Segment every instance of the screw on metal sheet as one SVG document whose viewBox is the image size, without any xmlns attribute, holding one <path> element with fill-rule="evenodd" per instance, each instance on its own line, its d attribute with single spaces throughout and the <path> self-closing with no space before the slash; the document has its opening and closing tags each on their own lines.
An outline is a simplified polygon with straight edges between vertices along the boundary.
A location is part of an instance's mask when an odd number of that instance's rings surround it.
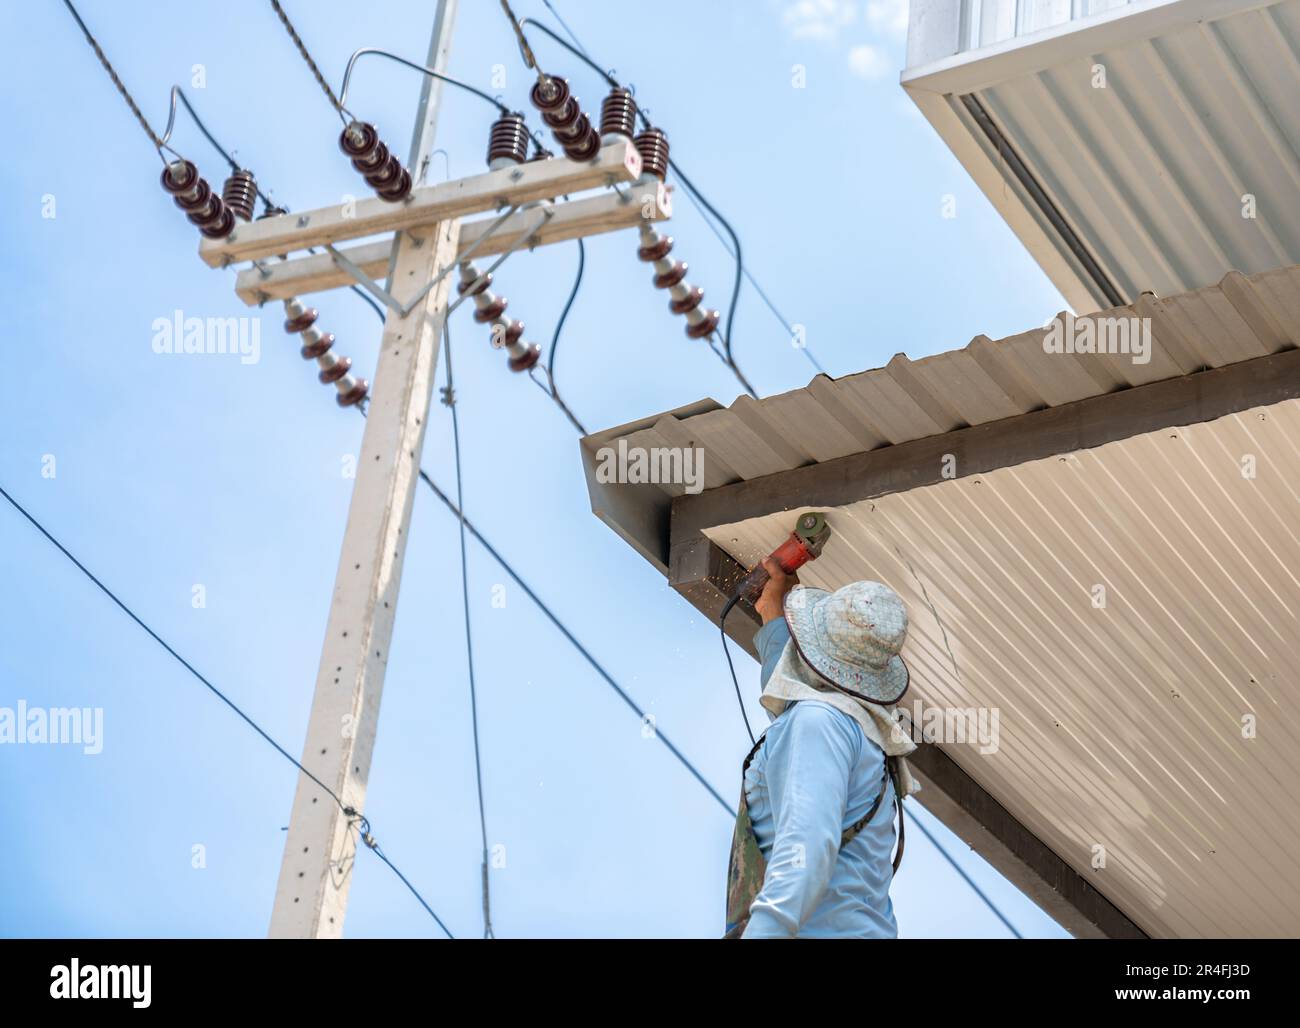
<svg viewBox="0 0 1300 1028">
<path fill-rule="evenodd" d="M 516 168 L 510 172 L 509 177 L 512 181 L 517 181 L 523 177 L 523 173 L 522 169 Z"/>
<path fill-rule="evenodd" d="M 297 227 L 305 227 L 309 222 L 310 218 L 306 215 L 301 215 L 297 220 Z"/>
</svg>

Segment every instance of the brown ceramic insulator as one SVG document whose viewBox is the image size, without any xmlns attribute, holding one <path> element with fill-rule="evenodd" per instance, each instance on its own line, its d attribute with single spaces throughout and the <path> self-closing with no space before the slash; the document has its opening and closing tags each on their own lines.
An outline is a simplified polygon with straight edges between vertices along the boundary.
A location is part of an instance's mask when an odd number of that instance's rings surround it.
<svg viewBox="0 0 1300 1028">
<path fill-rule="evenodd" d="M 459 282 L 457 287 L 459 295 L 477 295 L 485 290 L 491 283 L 493 279 L 492 275 L 488 273 L 476 277 L 464 278 Z M 462 272 L 466 270 L 462 266 Z"/>
<path fill-rule="evenodd" d="M 180 159 L 166 165 L 161 176 L 161 184 L 168 193 L 179 194 L 191 189 L 200 178 L 197 169 L 194 164 L 186 160 Z"/>
<path fill-rule="evenodd" d="M 518 356 L 511 356 L 507 364 L 512 372 L 524 372 L 536 365 L 540 357 L 540 346 L 534 343 L 529 345 L 525 353 Z"/>
<path fill-rule="evenodd" d="M 382 199 L 392 202 L 400 201 L 410 195 L 413 180 L 409 170 L 402 169 L 398 180 L 391 188 L 378 190 L 377 195 Z"/>
<path fill-rule="evenodd" d="M 631 140 L 635 136 L 636 106 L 631 93 L 625 89 L 614 87 L 602 102 L 600 124 L 600 136 L 619 135 Z"/>
<path fill-rule="evenodd" d="M 340 149 L 351 158 L 366 160 L 380 143 L 376 128 L 372 124 L 354 121 L 345 126 L 339 138 Z"/>
<path fill-rule="evenodd" d="M 567 157 L 575 161 L 587 161 L 592 160 L 598 155 L 600 148 L 600 136 L 591 126 L 585 114 L 579 120 L 586 125 L 586 133 L 579 141 L 564 148 Z"/>
<path fill-rule="evenodd" d="M 567 80 L 543 75 L 538 80 L 534 85 L 530 93 L 530 101 L 534 107 L 543 112 L 554 111 L 563 106 L 570 96 L 570 92 Z"/>
<path fill-rule="evenodd" d="M 192 187 L 174 197 L 175 205 L 188 212 L 195 211 L 207 205 L 212 195 L 211 189 L 206 180 L 199 178 Z"/>
<path fill-rule="evenodd" d="M 530 138 L 522 114 L 517 112 L 506 114 L 493 123 L 490 133 L 487 155 L 487 163 L 491 167 L 496 160 L 503 159 L 516 163 L 523 163 L 527 156 Z"/>
<path fill-rule="evenodd" d="M 340 407 L 347 407 L 355 405 L 365 398 L 368 392 L 368 383 L 363 379 L 359 379 L 352 388 L 340 393 L 336 396 L 336 401 Z"/>
<path fill-rule="evenodd" d="M 351 161 L 353 168 L 364 175 L 368 175 L 382 168 L 389 160 L 392 155 L 384 143 L 380 142 L 363 158 L 355 158 Z"/>
<path fill-rule="evenodd" d="M 685 331 L 688 337 L 694 339 L 705 338 L 714 332 L 719 322 L 719 311 L 713 310 L 707 312 L 704 318 L 695 324 L 687 324 Z"/>
<path fill-rule="evenodd" d="M 287 319 L 284 323 L 285 333 L 294 334 L 307 330 L 317 320 L 319 313 L 317 309 L 311 307 L 299 316 Z"/>
<path fill-rule="evenodd" d="M 522 321 L 511 319 L 509 324 L 504 333 L 501 345 L 508 347 L 518 342 L 524 333 L 525 326 Z"/>
<path fill-rule="evenodd" d="M 324 333 L 317 339 L 304 345 L 300 350 L 301 357 L 308 360 L 318 358 L 330 350 L 335 342 L 335 336 L 331 333 Z"/>
<path fill-rule="evenodd" d="M 250 171 L 240 169 L 233 172 L 224 183 L 222 193 L 222 200 L 235 216 L 245 221 L 253 220 L 257 195 L 257 189 L 254 177 Z"/>
<path fill-rule="evenodd" d="M 224 206 L 220 197 L 210 191 L 205 201 L 201 205 L 188 209 L 187 217 L 194 225 L 199 226 L 214 223 L 220 216 Z"/>
<path fill-rule="evenodd" d="M 672 251 L 674 241 L 672 236 L 659 236 L 655 241 L 639 247 L 637 253 L 639 259 L 646 262 L 654 262 L 664 258 Z"/>
<path fill-rule="evenodd" d="M 236 225 L 235 215 L 223 204 L 220 212 L 214 220 L 199 227 L 201 234 L 208 238 L 215 239 L 225 238 L 233 232 Z"/>
<path fill-rule="evenodd" d="M 687 295 L 679 299 L 670 300 L 670 310 L 675 314 L 685 314 L 699 306 L 702 301 L 704 294 L 703 287 L 691 287 Z"/>
<path fill-rule="evenodd" d="M 668 271 L 656 275 L 653 281 L 655 287 L 661 289 L 669 288 L 678 284 L 684 279 L 689 266 L 684 262 L 674 261 Z"/>
<path fill-rule="evenodd" d="M 554 111 L 543 112 L 541 116 L 543 121 L 556 133 L 558 138 L 560 133 L 571 130 L 582 116 L 582 112 L 577 99 L 571 97 L 562 107 Z"/>
<path fill-rule="evenodd" d="M 377 190 L 391 189 L 399 180 L 403 169 L 401 163 L 395 155 L 390 155 L 383 165 L 369 172 L 365 176 L 367 183 Z"/>
<path fill-rule="evenodd" d="M 322 384 L 330 384 L 340 379 L 347 374 L 351 366 L 351 359 L 347 357 L 341 357 L 333 364 L 319 373 L 318 378 Z"/>
<path fill-rule="evenodd" d="M 483 324 L 493 321 L 505 311 L 508 305 L 508 300 L 504 297 L 495 297 L 475 309 L 473 316 L 477 323 Z"/>
<path fill-rule="evenodd" d="M 643 173 L 650 173 L 661 181 L 665 180 L 669 165 L 669 145 L 665 134 L 659 128 L 649 128 L 635 137 L 635 144 L 642 159 Z"/>
</svg>

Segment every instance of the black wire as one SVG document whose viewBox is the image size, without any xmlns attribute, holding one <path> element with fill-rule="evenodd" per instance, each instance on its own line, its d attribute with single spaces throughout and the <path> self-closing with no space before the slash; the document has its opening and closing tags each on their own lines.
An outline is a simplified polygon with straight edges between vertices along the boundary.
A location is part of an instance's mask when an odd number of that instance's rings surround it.
<svg viewBox="0 0 1300 1028">
<path fill-rule="evenodd" d="M 353 808 L 344 804 L 336 793 L 291 755 L 236 704 L 165 641 L 57 539 L 44 526 L 0 485 L 0 494 L 29 522 L 116 605 L 168 653 L 290 763 L 328 795 L 352 823 L 360 823 L 367 843 L 406 885 L 449 937 L 451 933 L 424 899 L 402 874 L 382 853 L 373 841 L 368 821 Z"/>
<path fill-rule="evenodd" d="M 579 259 L 574 281 L 569 295 L 556 325 L 551 342 L 546 369 L 550 396 L 565 414 L 581 435 L 588 435 L 587 430 L 560 395 L 555 379 L 554 370 L 559 339 L 582 284 L 585 266 L 585 243 L 580 237 L 577 241 Z"/>
<path fill-rule="evenodd" d="M 454 515 L 463 522 L 466 529 L 485 549 L 554 626 L 607 684 L 643 722 L 647 715 L 538 595 L 484 536 L 422 468 L 419 473 L 420 478 Z M 654 734 L 679 762 L 718 803 L 733 819 L 736 812 L 688 759 L 657 726 Z"/>
<path fill-rule="evenodd" d="M 911 820 L 916 825 L 956 872 L 1017 939 L 1023 938 L 1023 936 L 972 878 L 956 861 L 934 835 L 926 827 L 914 810 Z"/>
<path fill-rule="evenodd" d="M 233 171 L 240 171 L 240 166 L 226 150 L 220 144 L 209 131 L 181 88 L 176 85 L 176 94 L 204 136 L 211 145 L 227 162 Z"/>
<path fill-rule="evenodd" d="M 111 80 L 146 134 L 161 153 L 164 144 L 150 124 L 118 75 L 99 44 L 70 0 L 63 0 L 65 6 L 74 18 Z"/>
<path fill-rule="evenodd" d="M 731 656 L 725 629 L 725 619 L 740 598 L 736 595 L 731 597 L 724 606 L 719 618 L 719 625 L 723 649 L 733 680 L 737 699 L 751 744 L 756 744 L 756 739 L 749 722 L 738 679 Z"/>
<path fill-rule="evenodd" d="M 471 704 L 471 712 L 477 792 L 482 840 L 482 899 L 485 940 L 494 938 L 491 920 L 488 866 L 488 846 L 478 721 L 474 652 L 472 636 L 468 577 L 466 531 L 462 512 L 459 528 L 465 639 Z M 463 483 L 459 423 L 454 386 L 454 377 L 449 322 L 444 318 L 443 328 L 446 380 L 443 403 L 450 409 L 453 429 L 453 444 L 457 489 L 457 505 L 463 513 Z"/>
</svg>

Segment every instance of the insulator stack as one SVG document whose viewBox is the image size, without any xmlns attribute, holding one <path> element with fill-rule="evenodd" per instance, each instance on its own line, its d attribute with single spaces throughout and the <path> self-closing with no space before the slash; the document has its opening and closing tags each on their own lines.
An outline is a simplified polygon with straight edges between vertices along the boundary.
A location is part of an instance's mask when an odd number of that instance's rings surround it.
<svg viewBox="0 0 1300 1028">
<path fill-rule="evenodd" d="M 642 175 L 652 175 L 661 181 L 665 180 L 669 166 L 669 144 L 666 136 L 660 129 L 651 127 L 636 136 L 634 142 L 642 160 Z"/>
<path fill-rule="evenodd" d="M 222 195 L 223 203 L 242 221 L 252 221 L 258 193 L 254 177 L 250 171 L 240 169 L 233 172 L 227 179 L 223 186 Z"/>
<path fill-rule="evenodd" d="M 342 131 L 339 142 L 341 150 L 350 158 L 354 168 L 362 174 L 380 198 L 392 202 L 400 201 L 410 194 L 412 186 L 412 178 L 410 173 L 380 139 L 374 125 L 353 120 Z"/>
<path fill-rule="evenodd" d="M 522 163 L 526 160 L 530 141 L 530 137 L 522 113 L 517 112 L 504 115 L 492 124 L 487 155 L 488 166 L 492 171 Z"/>
<path fill-rule="evenodd" d="M 602 143 L 616 142 L 621 138 L 631 141 L 634 137 L 637 108 L 632 95 L 628 90 L 615 86 L 602 102 L 600 132 Z"/>
<path fill-rule="evenodd" d="M 644 223 L 640 229 L 639 259 L 652 264 L 655 273 L 654 284 L 657 288 L 668 289 L 670 294 L 670 310 L 675 314 L 685 315 L 687 321 L 686 334 L 693 339 L 707 338 L 717 328 L 720 312 L 701 307 L 705 290 L 686 281 L 687 264 L 669 257 L 673 247 L 673 237 L 662 235 Z"/>
<path fill-rule="evenodd" d="M 470 295 L 475 305 L 474 320 L 479 323 L 491 325 L 491 345 L 507 350 L 510 371 L 525 372 L 536 364 L 540 356 L 540 345 L 523 340 L 524 325 L 521 321 L 505 316 L 508 299 L 495 294 L 488 288 L 493 280 L 491 274 L 481 274 L 473 262 L 467 261 L 460 265 L 460 281 L 457 291 L 462 295 Z"/>
<path fill-rule="evenodd" d="M 199 228 L 200 232 L 207 238 L 220 239 L 230 235 L 236 224 L 235 217 L 220 196 L 214 193 L 206 180 L 200 176 L 194 164 L 184 159 L 179 159 L 168 164 L 162 173 L 161 180 L 164 190 L 173 195 L 176 205 L 186 212 L 188 219 Z"/>
<path fill-rule="evenodd" d="M 541 76 L 531 91 L 530 100 L 541 113 L 542 119 L 552 130 L 555 138 L 569 158 L 576 161 L 586 161 L 594 159 L 600 151 L 600 137 L 586 114 L 582 112 L 579 100 L 571 94 L 567 81 L 561 78 Z"/>
<path fill-rule="evenodd" d="M 337 391 L 336 400 L 340 407 L 352 406 L 362 401 L 368 393 L 368 382 L 350 374 L 351 358 L 337 356 L 331 351 L 335 341 L 333 334 L 322 332 L 314 326 L 319 314 L 315 308 L 307 308 L 296 296 L 283 301 L 286 318 L 284 328 L 287 333 L 300 335 L 303 343 L 300 352 L 304 359 L 315 360 L 320 368 L 318 377 L 321 383 L 334 385 Z"/>
</svg>

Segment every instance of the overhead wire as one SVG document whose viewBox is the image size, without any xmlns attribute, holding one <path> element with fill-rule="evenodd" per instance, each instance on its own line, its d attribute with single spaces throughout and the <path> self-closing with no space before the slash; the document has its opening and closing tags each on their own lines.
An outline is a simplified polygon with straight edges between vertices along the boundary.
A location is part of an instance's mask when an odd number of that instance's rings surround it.
<svg viewBox="0 0 1300 1028">
<path fill-rule="evenodd" d="M 482 841 L 481 886 L 485 940 L 494 938 L 491 919 L 488 846 L 480 742 L 474 653 L 472 633 L 465 520 L 462 512 L 459 519 L 459 535 L 465 641 L 471 708 L 471 716 L 477 793 Z M 451 411 L 453 446 L 458 508 L 464 510 L 460 430 L 456 396 L 449 319 L 444 317 L 442 328 L 446 385 L 443 391 L 443 403 Z"/>
<path fill-rule="evenodd" d="M 63 0 L 65 6 L 74 18 L 107 74 L 161 157 L 163 148 L 171 149 L 163 139 L 157 134 L 128 90 L 96 39 L 71 1 Z M 165 164 L 167 158 L 162 158 Z"/>
<path fill-rule="evenodd" d="M 382 852 L 375 843 L 368 820 L 354 808 L 344 803 L 337 793 L 298 761 L 240 707 L 165 640 L 61 542 L 32 514 L 1 485 L 0 495 L 34 527 L 125 614 L 195 678 L 251 728 L 278 753 L 330 797 L 349 821 L 349 825 L 358 827 L 363 840 L 402 880 L 448 936 L 452 937 L 451 932 L 420 894 Z"/>
<path fill-rule="evenodd" d="M 565 304 L 555 326 L 552 337 L 546 366 L 543 370 L 549 385 L 545 385 L 536 379 L 532 373 L 534 369 L 530 369 L 530 376 L 557 405 L 581 436 L 586 436 L 588 431 L 561 396 L 556 383 L 554 370 L 559 343 L 562 332 L 582 284 L 585 266 L 585 244 L 582 238 L 576 240 L 578 248 L 578 263 L 574 281 Z"/>
</svg>

